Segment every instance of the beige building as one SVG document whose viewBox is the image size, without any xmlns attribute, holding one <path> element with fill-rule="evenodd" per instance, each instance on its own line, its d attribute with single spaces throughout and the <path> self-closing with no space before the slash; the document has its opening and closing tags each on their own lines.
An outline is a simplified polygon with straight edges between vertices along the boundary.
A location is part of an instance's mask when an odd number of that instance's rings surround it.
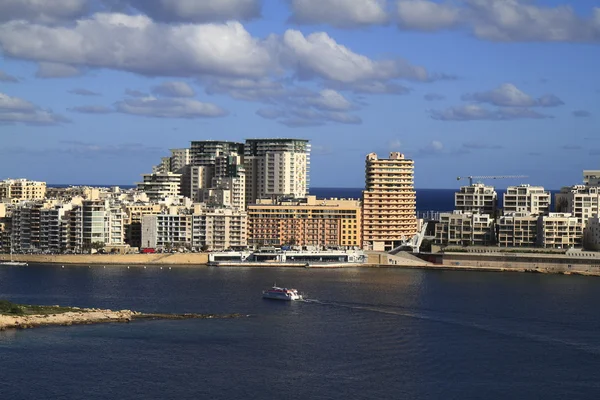
<svg viewBox="0 0 600 400">
<path fill-rule="evenodd" d="M 139 190 L 147 194 L 150 201 L 157 202 L 171 196 L 178 196 L 180 193 L 180 181 L 181 175 L 169 172 L 168 173 L 144 174 L 143 177 L 143 182 L 137 184 Z"/>
<path fill-rule="evenodd" d="M 544 190 L 544 188 L 540 186 L 532 186 L 523 184 L 519 186 L 509 186 L 506 191 L 503 197 L 503 214 L 522 213 L 527 213 L 536 215 L 549 213 L 551 202 L 551 195 L 549 191 Z"/>
<path fill-rule="evenodd" d="M 169 249 L 183 247 L 191 247 L 192 222 L 192 218 L 191 214 L 160 214 L 156 215 L 144 215 L 142 218 L 141 248 Z"/>
<path fill-rule="evenodd" d="M 234 247 L 246 247 L 248 235 L 247 222 L 248 220 L 246 212 L 241 210 L 222 208 L 199 208 L 196 205 L 196 209 L 192 217 L 192 246 L 197 249 L 220 250 L 225 250 Z"/>
<path fill-rule="evenodd" d="M 600 186 L 591 186 L 577 185 L 575 186 L 562 188 L 560 193 L 555 194 L 555 207 L 557 213 L 568 213 L 577 219 L 584 229 L 589 219 L 600 214 Z"/>
<path fill-rule="evenodd" d="M 551 213 L 546 216 L 541 216 L 538 220 L 538 246 L 546 248 L 555 248 L 564 249 L 574 247 L 581 247 L 582 243 L 583 227 L 578 218 L 573 216 L 569 213 Z"/>
<path fill-rule="evenodd" d="M 452 213 L 444 213 L 440 214 L 440 220 L 435 226 L 435 243 L 444 246 L 468 246 L 472 245 L 477 246 L 487 246 L 495 243 L 495 226 L 494 219 L 491 215 L 474 213 L 464 213 L 461 211 L 455 211 Z"/>
<path fill-rule="evenodd" d="M 319 200 L 314 196 L 308 196 L 302 199 L 284 199 L 276 200 L 264 199 L 248 206 L 248 243 L 252 246 L 272 245 L 323 246 L 333 246 L 360 247 L 362 243 L 361 232 L 361 208 L 359 200 L 333 199 Z"/>
<path fill-rule="evenodd" d="M 498 225 L 498 245 L 501 247 L 535 247 L 538 242 L 538 222 L 539 216 L 528 213 L 513 213 L 509 214 L 506 214 L 499 218 L 497 225 Z"/>
<path fill-rule="evenodd" d="M 129 204 L 124 204 L 122 208 L 124 212 L 125 243 L 133 247 L 141 248 L 141 231 L 142 219 L 144 215 L 156 215 L 160 213 L 163 208 L 163 206 L 159 204 L 139 203 L 133 203 Z"/>
<path fill-rule="evenodd" d="M 247 139 L 244 148 L 244 161 L 246 176 L 246 204 L 256 203 L 258 199 L 274 198 L 282 196 L 302 198 L 308 194 L 309 181 L 310 151 L 311 147 L 308 140 L 298 139 Z"/>
<path fill-rule="evenodd" d="M 600 170 L 585 170 L 583 171 L 584 179 L 584 184 L 587 186 L 600 186 Z"/>
<path fill-rule="evenodd" d="M 31 181 L 26 179 L 7 179 L 0 182 L 0 200 L 7 200 L 14 203 L 26 200 L 41 200 L 45 198 L 46 194 L 46 182 Z"/>
<path fill-rule="evenodd" d="M 399 246 L 403 240 L 410 240 L 417 231 L 416 206 L 416 193 L 414 189 L 414 161 L 406 159 L 402 153 L 392 152 L 389 159 L 379 159 L 376 153 L 369 153 L 366 158 L 366 185 L 363 194 L 363 209 L 362 236 L 364 248 L 379 251 L 389 251 Z"/>
<path fill-rule="evenodd" d="M 600 218 L 597 216 L 589 219 L 584 230 L 583 247 L 587 250 L 600 251 Z"/>
<path fill-rule="evenodd" d="M 497 193 L 493 187 L 480 183 L 475 183 L 469 186 L 462 186 L 459 191 L 455 193 L 455 210 L 467 213 L 471 213 L 486 214 L 494 216 L 496 215 L 497 205 L 498 200 Z"/>
</svg>

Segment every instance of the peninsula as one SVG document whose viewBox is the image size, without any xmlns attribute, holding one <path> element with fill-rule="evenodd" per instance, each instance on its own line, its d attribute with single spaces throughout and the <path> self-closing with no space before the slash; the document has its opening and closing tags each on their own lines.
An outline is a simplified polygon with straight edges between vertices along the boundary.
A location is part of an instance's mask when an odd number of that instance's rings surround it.
<svg viewBox="0 0 600 400">
<path fill-rule="evenodd" d="M 120 310 L 116 311 L 105 309 L 53 306 L 20 305 L 4 300 L 0 300 L 0 331 L 8 329 L 24 329 L 48 326 L 65 326 L 102 323 L 131 322 L 137 320 L 160 319 L 209 319 L 240 318 L 247 316 L 240 314 L 178 314 L 144 313 L 128 310 Z"/>
</svg>

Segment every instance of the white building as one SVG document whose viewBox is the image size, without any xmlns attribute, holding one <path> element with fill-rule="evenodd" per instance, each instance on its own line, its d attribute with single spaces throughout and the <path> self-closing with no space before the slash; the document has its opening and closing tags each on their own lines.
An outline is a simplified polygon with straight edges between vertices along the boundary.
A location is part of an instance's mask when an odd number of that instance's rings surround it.
<svg viewBox="0 0 600 400">
<path fill-rule="evenodd" d="M 464 212 L 465 213 L 488 214 L 493 216 L 496 214 L 497 206 L 497 193 L 493 187 L 478 183 L 476 183 L 469 186 L 464 186 L 460 188 L 459 192 L 455 193 L 455 210 Z"/>
<path fill-rule="evenodd" d="M 584 184 L 587 186 L 600 186 L 600 170 L 585 170 L 583 171 L 584 179 Z"/>
<path fill-rule="evenodd" d="M 192 246 L 196 248 L 207 248 L 210 250 L 225 250 L 234 247 L 246 247 L 248 234 L 247 227 L 247 216 L 246 212 L 239 210 L 220 208 L 204 208 L 196 211 L 193 216 L 192 229 Z"/>
<path fill-rule="evenodd" d="M 538 242 L 538 222 L 539 216 L 528 213 L 513 213 L 509 214 L 506 214 L 500 217 L 497 223 L 498 227 L 498 245 L 501 247 L 535 247 Z"/>
<path fill-rule="evenodd" d="M 244 161 L 246 176 L 246 204 L 256 203 L 256 199 L 281 197 L 282 196 L 302 198 L 308 194 L 310 157 L 310 145 L 307 140 L 297 139 L 247 139 L 244 148 Z"/>
<path fill-rule="evenodd" d="M 461 211 L 455 211 L 452 213 L 444 213 L 440 214 L 440 220 L 435 226 L 435 243 L 440 245 L 447 246 L 455 245 L 462 246 L 467 246 L 471 245 L 480 246 L 487 246 L 495 243 L 495 228 L 494 219 L 490 214 L 465 213 Z"/>
<path fill-rule="evenodd" d="M 600 214 L 600 186 L 591 186 L 577 185 L 575 186 L 562 188 L 560 193 L 555 194 L 555 208 L 557 213 L 568 213 L 577 218 L 578 221 L 584 228 L 590 218 Z"/>
<path fill-rule="evenodd" d="M 141 236 L 141 247 L 145 248 L 166 249 L 182 247 L 190 247 L 191 243 L 191 214 L 158 214 L 156 215 L 145 215 L 142 217 Z"/>
<path fill-rule="evenodd" d="M 191 164 L 191 156 L 190 149 L 183 148 L 181 149 L 171 149 L 171 157 L 169 157 L 170 167 L 170 172 L 179 173 L 186 166 Z"/>
<path fill-rule="evenodd" d="M 147 194 L 149 200 L 156 202 L 170 196 L 178 196 L 180 193 L 180 181 L 181 175 L 170 172 L 164 173 L 143 174 L 143 182 L 137 184 L 139 190 Z"/>
<path fill-rule="evenodd" d="M 537 215 L 550 213 L 551 195 L 549 191 L 544 190 L 544 188 L 540 186 L 532 186 L 524 184 L 517 186 L 509 186 L 506 191 L 503 197 L 503 210 L 504 214 L 519 213 L 525 213 Z"/>
<path fill-rule="evenodd" d="M 538 246 L 546 248 L 554 248 L 563 249 L 575 247 L 581 247 L 582 242 L 583 230 L 582 224 L 577 217 L 575 217 L 568 213 L 549 213 L 551 214 L 539 217 L 538 222 Z"/>
<path fill-rule="evenodd" d="M 584 230 L 583 246 L 587 250 L 600 251 L 600 217 L 596 216 L 589 219 Z"/>
</svg>

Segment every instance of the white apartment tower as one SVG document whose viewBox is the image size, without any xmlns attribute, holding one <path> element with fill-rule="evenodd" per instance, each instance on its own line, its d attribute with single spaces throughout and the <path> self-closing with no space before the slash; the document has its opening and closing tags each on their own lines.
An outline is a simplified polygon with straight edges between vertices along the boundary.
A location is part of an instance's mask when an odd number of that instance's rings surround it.
<svg viewBox="0 0 600 400">
<path fill-rule="evenodd" d="M 247 139 L 244 148 L 244 162 L 246 173 L 246 203 L 251 204 L 256 203 L 257 199 L 284 197 L 304 198 L 308 194 L 309 182 L 310 151 L 311 147 L 308 140 L 298 139 Z"/>
<path fill-rule="evenodd" d="M 550 192 L 539 186 L 523 185 L 517 186 L 509 186 L 506 191 L 503 197 L 503 214 L 520 213 L 526 213 L 538 215 L 541 214 L 548 214 L 550 210 L 551 198 Z"/>
<path fill-rule="evenodd" d="M 399 246 L 403 240 L 411 239 L 417 232 L 416 205 L 416 193 L 414 189 L 414 161 L 405 158 L 403 154 L 396 152 L 391 152 L 389 159 L 379 159 L 376 153 L 369 153 L 366 158 L 366 183 L 363 195 L 363 248 L 378 251 L 389 251 Z"/>
<path fill-rule="evenodd" d="M 466 213 L 485 214 L 494 216 L 497 208 L 497 193 L 494 188 L 495 187 L 485 185 L 481 183 L 476 183 L 469 186 L 465 186 L 461 187 L 459 192 L 455 193 L 455 210 Z"/>
</svg>

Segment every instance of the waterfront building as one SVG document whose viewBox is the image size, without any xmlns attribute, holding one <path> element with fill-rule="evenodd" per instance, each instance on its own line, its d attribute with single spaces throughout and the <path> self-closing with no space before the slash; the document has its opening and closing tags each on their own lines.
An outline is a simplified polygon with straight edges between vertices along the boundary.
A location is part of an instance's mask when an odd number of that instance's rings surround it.
<svg viewBox="0 0 600 400">
<path fill-rule="evenodd" d="M 184 148 L 179 149 L 171 149 L 171 155 L 169 158 L 169 164 L 170 172 L 176 173 L 180 173 L 186 166 L 191 164 L 191 153 L 190 149 Z"/>
<path fill-rule="evenodd" d="M 46 195 L 46 182 L 32 181 L 25 179 L 7 179 L 0 182 L 0 201 L 9 201 L 15 203 L 28 200 L 43 200 Z"/>
<path fill-rule="evenodd" d="M 388 159 L 379 159 L 376 153 L 371 153 L 366 156 L 366 184 L 363 193 L 362 225 L 363 247 L 370 250 L 381 251 L 389 251 L 401 245 L 403 241 L 411 239 L 417 232 L 416 205 L 416 193 L 414 189 L 414 161 L 405 158 L 403 154 L 393 151 Z"/>
<path fill-rule="evenodd" d="M 547 214 L 550 212 L 551 198 L 551 193 L 540 186 L 532 186 L 525 184 L 517 186 L 509 186 L 506 191 L 503 197 L 503 214 L 521 213 L 534 214 L 532 215 Z"/>
<path fill-rule="evenodd" d="M 569 213 L 551 213 L 548 215 L 540 216 L 538 220 L 538 246 L 545 248 L 550 248 L 563 249 L 577 247 L 581 247 L 582 243 L 583 230 L 583 226 L 578 218 Z"/>
<path fill-rule="evenodd" d="M 359 200 L 349 199 L 316 199 L 316 196 L 308 196 L 302 199 L 287 198 L 258 200 L 256 204 L 248 205 L 248 241 L 250 246 L 259 246 L 270 245 L 277 246 L 286 245 L 309 246 L 333 246 L 358 247 L 362 246 L 361 227 L 361 206 Z"/>
<path fill-rule="evenodd" d="M 81 207 L 82 211 L 82 227 L 83 227 L 81 247 L 84 249 L 89 248 L 95 243 L 101 243 L 106 246 L 120 246 L 124 245 L 125 230 L 124 227 L 125 214 L 119 206 L 113 205 L 107 200 L 84 200 Z"/>
<path fill-rule="evenodd" d="M 600 251 L 600 219 L 598 215 L 589 219 L 584 230 L 583 247 L 587 250 L 596 251 Z"/>
<path fill-rule="evenodd" d="M 589 186 L 600 186 L 600 170 L 585 170 L 583 171 L 584 179 L 584 185 Z"/>
<path fill-rule="evenodd" d="M 72 203 L 66 204 L 57 204 L 51 207 L 45 208 L 40 211 L 40 250 L 49 252 L 58 253 L 65 252 L 68 248 L 69 241 L 68 234 L 68 221 L 65 217 L 66 213 L 74 207 Z"/>
<path fill-rule="evenodd" d="M 146 248 L 164 249 L 169 250 L 179 248 L 187 248 L 191 247 L 191 235 L 192 231 L 191 226 L 191 214 L 159 214 L 155 215 L 143 215 L 142 222 L 141 247 Z"/>
<path fill-rule="evenodd" d="M 122 206 L 125 216 L 124 222 L 125 236 L 124 242 L 131 247 L 140 248 L 142 243 L 141 232 L 142 219 L 144 215 L 158 215 L 164 207 L 160 204 L 152 203 L 141 203 L 137 202 L 130 204 L 123 204 Z"/>
<path fill-rule="evenodd" d="M 231 208 L 216 208 L 196 206 L 192 219 L 192 247 L 199 250 L 205 249 L 212 250 L 225 250 L 234 247 L 246 247 L 248 243 L 248 230 L 247 223 L 248 219 L 245 211 Z"/>
<path fill-rule="evenodd" d="M 181 175 L 170 172 L 165 173 L 143 174 L 143 182 L 137 184 L 139 190 L 147 194 L 150 201 L 157 202 L 169 196 L 178 196 L 180 193 L 180 183 Z"/>
<path fill-rule="evenodd" d="M 459 211 L 457 210 L 451 213 L 444 213 L 440 214 L 440 220 L 435 226 L 435 243 L 444 246 L 486 246 L 495 244 L 496 240 L 495 235 L 495 221 L 492 215 Z"/>
<path fill-rule="evenodd" d="M 286 197 L 304 198 L 308 193 L 309 181 L 310 153 L 311 147 L 308 140 L 298 139 L 247 139 L 244 148 L 244 161 L 246 176 L 246 204 L 255 204 L 258 199 Z"/>
<path fill-rule="evenodd" d="M 480 183 L 475 183 L 469 186 L 462 186 L 459 191 L 455 193 L 455 210 L 464 212 L 465 213 L 471 213 L 486 214 L 494 216 L 496 215 L 497 205 L 497 193 L 493 187 Z"/>
<path fill-rule="evenodd" d="M 539 215 L 535 215 L 527 212 L 513 212 L 515 213 L 506 214 L 500 217 L 497 222 L 498 228 L 498 245 L 501 247 L 535 247 L 538 243 L 538 223 Z"/>
<path fill-rule="evenodd" d="M 590 218 L 600 214 L 600 186 L 594 186 L 577 185 L 569 187 L 563 187 L 560 192 L 555 195 L 555 208 L 557 213 L 568 213 L 575 217 L 582 226 L 584 228 Z"/>
</svg>

